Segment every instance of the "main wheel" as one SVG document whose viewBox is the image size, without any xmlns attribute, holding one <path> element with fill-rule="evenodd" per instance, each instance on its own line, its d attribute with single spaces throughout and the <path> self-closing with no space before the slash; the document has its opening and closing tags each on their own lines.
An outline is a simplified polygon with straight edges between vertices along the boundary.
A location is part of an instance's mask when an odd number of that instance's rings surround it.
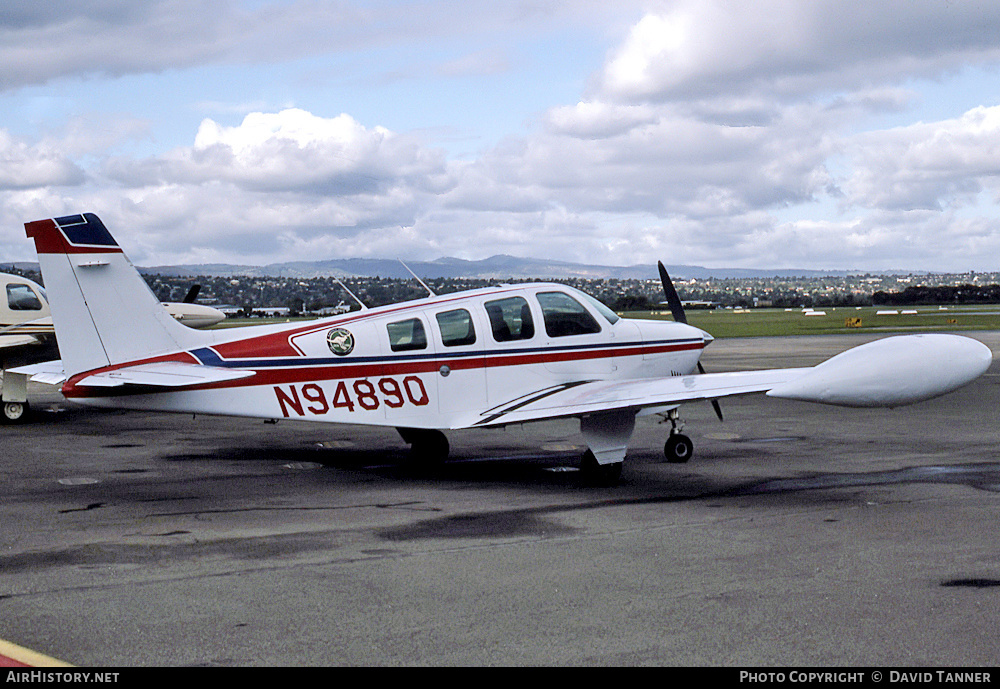
<svg viewBox="0 0 1000 689">
<path fill-rule="evenodd" d="M 619 482 L 622 472 L 623 462 L 618 462 L 607 464 L 600 464 L 597 460 L 592 451 L 587 450 L 582 459 L 581 464 L 581 474 L 584 481 L 591 485 L 599 485 L 606 486 L 615 485 Z"/>
<path fill-rule="evenodd" d="M 689 437 L 678 433 L 669 436 L 664 446 L 664 456 L 669 463 L 687 463 L 693 454 L 693 444 Z"/>
<path fill-rule="evenodd" d="M 411 447 L 411 455 L 414 460 L 424 465 L 432 465 L 444 462 L 448 457 L 450 450 L 450 444 L 444 433 L 438 430 L 428 429 L 407 429 L 399 428 L 398 431 L 402 437 Z"/>
<path fill-rule="evenodd" d="M 3 412 L 3 421 L 10 424 L 23 422 L 26 419 L 29 406 L 27 402 L 4 402 L 2 406 Z"/>
</svg>

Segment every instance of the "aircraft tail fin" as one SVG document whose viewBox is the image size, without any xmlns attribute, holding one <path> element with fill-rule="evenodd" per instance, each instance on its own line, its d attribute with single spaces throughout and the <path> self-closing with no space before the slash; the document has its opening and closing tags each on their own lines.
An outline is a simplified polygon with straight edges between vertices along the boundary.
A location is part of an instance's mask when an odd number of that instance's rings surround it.
<svg viewBox="0 0 1000 689">
<path fill-rule="evenodd" d="M 180 324 L 166 311 L 98 217 L 90 213 L 25 223 L 26 235 L 34 240 L 50 306 L 63 365 L 67 376 L 102 367 L 146 358 L 167 352 L 203 346 L 211 341 L 211 337 Z"/>
</svg>

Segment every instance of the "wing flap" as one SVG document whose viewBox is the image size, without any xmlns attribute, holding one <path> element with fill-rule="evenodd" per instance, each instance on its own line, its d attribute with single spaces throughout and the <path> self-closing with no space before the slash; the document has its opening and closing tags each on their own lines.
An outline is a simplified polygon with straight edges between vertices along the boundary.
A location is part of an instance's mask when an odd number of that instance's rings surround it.
<svg viewBox="0 0 1000 689">
<path fill-rule="evenodd" d="M 483 412 L 470 426 L 491 426 L 584 415 L 597 412 L 628 408 L 639 410 L 644 408 L 670 405 L 684 402 L 763 392 L 797 379 L 812 369 L 806 368 L 781 369 L 704 374 L 625 381 L 599 381 L 579 382 L 543 389 Z"/>
</svg>

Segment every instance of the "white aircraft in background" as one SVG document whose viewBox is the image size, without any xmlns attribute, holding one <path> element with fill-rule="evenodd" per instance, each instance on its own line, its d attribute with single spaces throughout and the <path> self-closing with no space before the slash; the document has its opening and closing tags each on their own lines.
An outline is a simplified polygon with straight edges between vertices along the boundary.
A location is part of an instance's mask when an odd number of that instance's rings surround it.
<svg viewBox="0 0 1000 689">
<path fill-rule="evenodd" d="M 35 282 L 19 276 L 0 273 L 0 360 L 3 364 L 2 420 L 14 423 L 23 419 L 28 406 L 26 393 L 27 375 L 12 373 L 7 369 L 33 362 L 48 361 L 58 356 L 55 332 L 45 290 Z M 213 307 L 192 303 L 197 296 L 199 285 L 194 285 L 182 303 L 166 303 L 162 305 L 177 321 L 193 328 L 205 328 L 223 321 L 226 315 Z"/>
<path fill-rule="evenodd" d="M 776 397 L 858 407 L 899 406 L 935 397 L 965 385 L 986 371 L 992 362 L 991 349 L 973 339 L 943 333 L 892 337 L 855 347 L 814 367 L 720 373 L 700 373 L 699 357 L 712 336 L 684 322 L 683 309 L 661 264 L 661 275 L 676 321 L 624 320 L 592 297 L 564 285 L 547 283 L 508 285 L 426 298 L 308 322 L 201 331 L 183 327 L 166 313 L 100 220 L 90 213 L 26 223 L 27 236 L 34 240 L 61 348 L 62 364 L 19 369 L 26 374 L 57 372 L 66 379 L 61 391 L 67 399 L 95 406 L 374 425 L 395 427 L 417 455 L 439 461 L 448 455 L 446 430 L 493 427 L 575 416 L 588 449 L 581 464 L 587 475 L 607 482 L 617 479 L 638 416 L 658 414 L 673 423 L 663 451 L 669 461 L 684 462 L 692 455 L 691 439 L 677 432 L 678 405 L 684 402 L 759 392 Z"/>
</svg>

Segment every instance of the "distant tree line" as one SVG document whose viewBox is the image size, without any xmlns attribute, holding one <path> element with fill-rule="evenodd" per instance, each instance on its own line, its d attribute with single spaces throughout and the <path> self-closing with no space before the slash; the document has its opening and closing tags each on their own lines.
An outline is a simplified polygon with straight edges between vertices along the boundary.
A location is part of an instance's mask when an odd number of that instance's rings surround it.
<svg viewBox="0 0 1000 689">
<path fill-rule="evenodd" d="M 873 302 L 878 305 L 897 306 L 924 304 L 930 305 L 941 304 L 969 304 L 1000 303 L 1000 285 L 995 284 L 983 286 L 964 284 L 955 286 L 911 286 L 900 292 L 894 292 L 876 291 L 873 295 Z"/>
<path fill-rule="evenodd" d="M 801 281 L 792 285 L 785 280 L 756 278 L 716 280 L 695 284 L 677 284 L 680 299 L 712 302 L 723 306 L 788 308 L 809 307 L 846 307 L 875 305 L 900 306 L 920 304 L 943 305 L 989 303 L 1000 303 L 1000 284 L 972 285 L 911 286 L 901 291 L 865 292 L 852 285 L 827 278 Z M 353 309 L 359 308 L 333 277 L 289 277 L 209 276 L 189 277 L 145 275 L 146 282 L 161 301 L 181 301 L 193 283 L 202 285 L 200 303 L 234 305 L 249 314 L 271 307 L 286 307 L 291 315 L 315 313 L 323 308 L 343 303 Z M 619 312 L 663 310 L 664 295 L 659 280 L 570 278 L 557 280 L 585 291 Z M 413 280 L 375 277 L 348 277 L 343 279 L 348 288 L 370 307 L 422 297 L 427 292 Z M 487 287 L 503 282 L 520 283 L 523 279 L 434 278 L 424 280 L 438 294 Z M 5 266 L 3 272 L 12 272 L 42 283 L 41 276 L 35 271 Z"/>
</svg>

